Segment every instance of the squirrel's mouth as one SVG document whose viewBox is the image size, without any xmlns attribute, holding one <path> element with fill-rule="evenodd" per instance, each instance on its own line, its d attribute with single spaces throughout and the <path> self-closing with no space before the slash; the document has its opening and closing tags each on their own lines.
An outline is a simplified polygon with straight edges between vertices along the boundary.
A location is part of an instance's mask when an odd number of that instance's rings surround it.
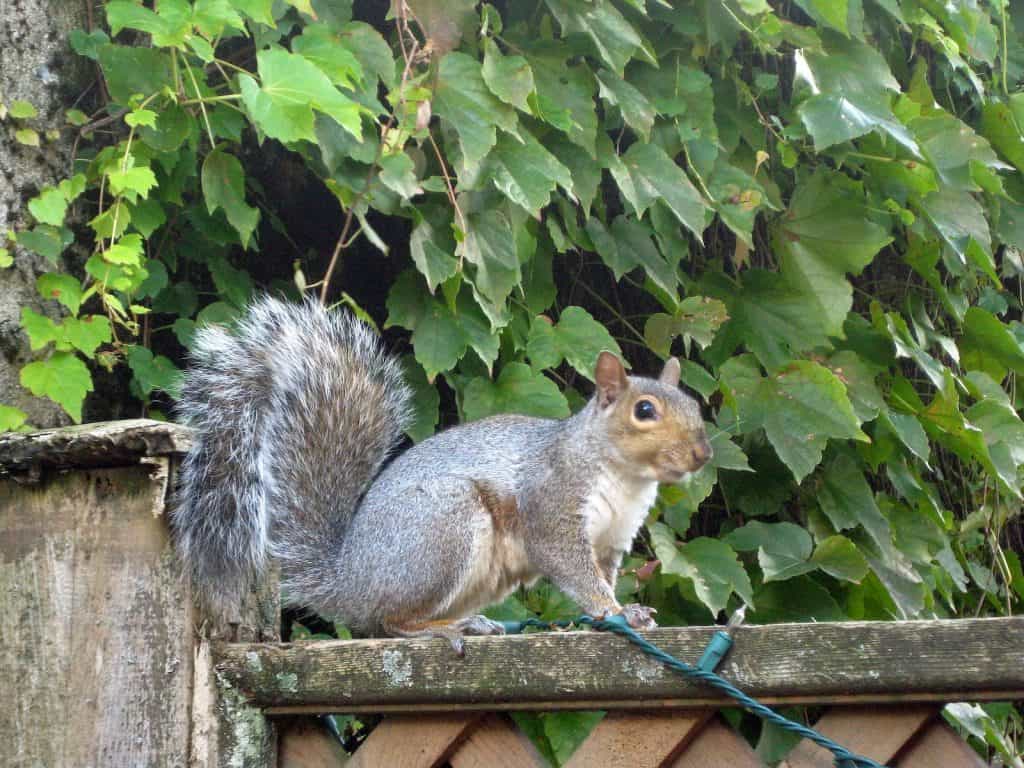
<svg viewBox="0 0 1024 768">
<path fill-rule="evenodd" d="M 659 471 L 659 478 L 660 482 L 672 484 L 680 482 L 687 477 L 690 473 L 689 469 L 684 469 L 673 467 L 661 467 Z"/>
</svg>

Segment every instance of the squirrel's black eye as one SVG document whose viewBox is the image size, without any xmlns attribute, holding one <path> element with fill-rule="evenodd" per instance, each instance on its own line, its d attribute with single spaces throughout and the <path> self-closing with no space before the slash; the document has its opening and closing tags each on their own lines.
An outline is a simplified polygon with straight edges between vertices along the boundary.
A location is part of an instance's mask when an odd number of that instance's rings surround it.
<svg viewBox="0 0 1024 768">
<path fill-rule="evenodd" d="M 639 400 L 634 407 L 634 415 L 637 420 L 653 420 L 656 416 L 656 410 L 652 402 L 648 400 Z"/>
</svg>

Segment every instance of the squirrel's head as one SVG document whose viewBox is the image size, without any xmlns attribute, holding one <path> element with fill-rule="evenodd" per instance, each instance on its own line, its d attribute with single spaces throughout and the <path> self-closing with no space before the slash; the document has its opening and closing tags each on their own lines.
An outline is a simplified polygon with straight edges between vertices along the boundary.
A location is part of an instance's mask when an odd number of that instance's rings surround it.
<svg viewBox="0 0 1024 768">
<path fill-rule="evenodd" d="M 596 407 L 606 421 L 608 438 L 626 464 L 645 478 L 667 483 L 677 482 L 687 474 L 697 471 L 713 456 L 698 403 L 679 389 L 680 366 L 677 359 L 670 357 L 657 379 L 627 376 L 622 363 L 613 353 L 605 351 L 599 355 L 595 371 L 596 391 L 595 395 Z"/>
</svg>

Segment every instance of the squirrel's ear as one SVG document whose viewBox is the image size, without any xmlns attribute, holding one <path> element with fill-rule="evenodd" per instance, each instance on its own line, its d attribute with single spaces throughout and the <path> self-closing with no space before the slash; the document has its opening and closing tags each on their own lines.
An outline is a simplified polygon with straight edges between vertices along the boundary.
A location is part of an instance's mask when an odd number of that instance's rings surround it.
<svg viewBox="0 0 1024 768">
<path fill-rule="evenodd" d="M 672 387 L 678 387 L 680 379 L 680 364 L 677 358 L 671 356 L 666 362 L 659 377 L 660 382 Z"/>
<path fill-rule="evenodd" d="M 598 357 L 595 369 L 595 379 L 599 406 L 605 407 L 616 401 L 628 387 L 628 382 L 624 368 L 620 360 L 612 353 L 608 351 L 602 351 Z"/>
</svg>

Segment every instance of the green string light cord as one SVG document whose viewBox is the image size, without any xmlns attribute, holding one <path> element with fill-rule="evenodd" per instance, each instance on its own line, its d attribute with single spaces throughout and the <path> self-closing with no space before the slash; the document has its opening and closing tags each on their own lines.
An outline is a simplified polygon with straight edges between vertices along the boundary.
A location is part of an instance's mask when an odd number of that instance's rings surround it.
<svg viewBox="0 0 1024 768">
<path fill-rule="evenodd" d="M 836 768 L 887 768 L 873 760 L 856 754 L 805 725 L 784 717 L 746 694 L 731 683 L 709 669 L 693 666 L 676 658 L 649 642 L 630 626 L 620 614 L 603 619 L 582 616 L 572 621 L 545 622 L 537 619 L 503 622 L 507 633 L 517 633 L 528 627 L 544 629 L 565 628 L 575 625 L 588 625 L 599 631 L 606 631 L 624 637 L 648 655 L 687 677 L 698 680 L 729 696 L 745 709 L 765 721 L 810 740 L 833 754 Z M 719 631 L 712 642 L 720 642 L 725 633 Z M 715 654 L 717 661 L 723 657 L 725 653 Z"/>
</svg>

